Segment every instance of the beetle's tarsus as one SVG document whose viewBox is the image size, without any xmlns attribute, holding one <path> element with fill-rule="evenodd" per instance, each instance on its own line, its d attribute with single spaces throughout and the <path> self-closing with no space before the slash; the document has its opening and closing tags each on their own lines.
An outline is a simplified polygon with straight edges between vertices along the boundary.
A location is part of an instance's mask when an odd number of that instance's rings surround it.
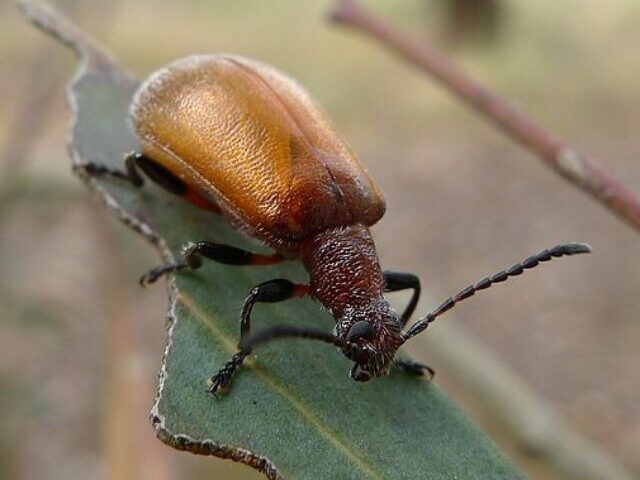
<svg viewBox="0 0 640 480">
<path fill-rule="evenodd" d="M 190 267 L 185 263 L 171 263 L 162 265 L 161 265 L 152 269 L 141 277 L 139 281 L 140 285 L 145 288 L 150 285 L 154 283 L 161 277 L 169 273 L 176 272 Z"/>
<path fill-rule="evenodd" d="M 247 353 L 241 351 L 238 352 L 228 361 L 224 365 L 217 374 L 211 377 L 208 381 L 209 387 L 207 391 L 217 398 L 221 394 L 226 392 L 231 387 L 232 379 L 235 373 L 241 365 L 245 358 Z"/>
</svg>

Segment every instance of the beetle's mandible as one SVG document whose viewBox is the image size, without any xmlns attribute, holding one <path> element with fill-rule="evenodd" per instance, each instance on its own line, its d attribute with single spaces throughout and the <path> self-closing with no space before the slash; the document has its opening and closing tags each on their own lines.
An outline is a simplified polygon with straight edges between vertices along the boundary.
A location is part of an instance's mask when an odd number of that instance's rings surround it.
<svg viewBox="0 0 640 480">
<path fill-rule="evenodd" d="M 397 358 L 398 349 L 404 342 L 426 329 L 433 320 L 463 299 L 554 257 L 590 252 L 588 244 L 568 243 L 547 249 L 466 288 L 406 329 L 420 296 L 420 281 L 414 274 L 381 269 L 369 228 L 383 216 L 386 207 L 380 190 L 310 95 L 298 83 L 269 65 L 240 57 L 220 54 L 186 57 L 158 71 L 142 84 L 133 100 L 130 112 L 132 123 L 141 145 L 140 151 L 127 155 L 123 172 L 90 163 L 84 168 L 88 174 L 116 176 L 141 188 L 146 177 L 200 207 L 222 215 L 243 233 L 259 239 L 274 250 L 269 256 L 203 240 L 185 246 L 184 261 L 155 268 L 140 280 L 147 285 L 168 272 L 200 267 L 203 258 L 231 265 L 267 265 L 299 257 L 309 274 L 309 284 L 296 284 L 281 278 L 259 284 L 247 295 L 240 317 L 240 350 L 210 379 L 210 390 L 214 395 L 226 389 L 243 361 L 257 345 L 280 337 L 300 337 L 332 343 L 354 362 L 350 375 L 359 382 L 386 375 L 393 364 L 415 374 L 434 373 L 428 366 Z M 252 307 L 259 302 L 278 302 L 308 294 L 328 309 L 337 321 L 333 332 L 290 326 L 268 328 L 254 334 L 250 332 Z M 413 294 L 403 313 L 399 315 L 384 297 L 383 293 L 411 288 Z"/>
</svg>

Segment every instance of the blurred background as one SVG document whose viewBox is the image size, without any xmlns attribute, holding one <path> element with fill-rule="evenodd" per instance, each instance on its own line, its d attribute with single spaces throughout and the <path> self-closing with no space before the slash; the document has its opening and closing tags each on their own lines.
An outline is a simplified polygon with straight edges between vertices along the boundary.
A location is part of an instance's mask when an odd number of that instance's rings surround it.
<svg viewBox="0 0 640 480">
<path fill-rule="evenodd" d="M 87 2 L 60 0 L 53 2 L 95 36 L 140 77 L 176 58 L 200 52 L 231 52 L 262 60 L 292 74 L 319 100 L 386 194 L 388 213 L 373 230 L 384 267 L 418 272 L 428 296 L 421 306 L 424 310 L 467 284 L 544 248 L 566 240 L 586 241 L 595 248 L 592 256 L 556 262 L 465 303 L 439 322 L 450 322 L 503 364 L 574 429 L 638 475 L 640 471 L 640 244 L 637 233 L 543 166 L 540 162 L 424 77 L 363 36 L 325 21 L 332 1 L 137 1 Z M 148 244 L 111 218 L 71 174 L 65 144 L 68 117 L 62 89 L 74 70 L 71 54 L 25 22 L 10 1 L 0 4 L 0 58 L 2 62 L 0 124 L 0 479 L 257 479 L 259 474 L 230 462 L 176 452 L 158 442 L 147 419 L 164 341 L 165 291 L 161 286 L 141 292 L 136 278 L 159 259 Z M 418 36 L 432 39 L 483 82 L 514 100 L 549 129 L 584 151 L 600 157 L 608 170 L 640 191 L 640 4 L 637 0 L 491 1 L 434 0 L 368 1 L 367 6 Z M 415 355 L 438 370 L 436 380 L 533 479 L 568 478 L 517 439 L 493 411 L 474 401 L 476 387 L 429 353 L 429 338 L 412 348 Z M 443 346 L 455 354 L 456 344 Z"/>
</svg>

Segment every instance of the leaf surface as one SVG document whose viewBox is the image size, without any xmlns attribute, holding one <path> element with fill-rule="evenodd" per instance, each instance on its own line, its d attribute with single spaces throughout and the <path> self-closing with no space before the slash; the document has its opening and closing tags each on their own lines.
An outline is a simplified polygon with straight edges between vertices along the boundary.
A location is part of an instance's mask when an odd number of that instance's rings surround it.
<svg viewBox="0 0 640 480">
<path fill-rule="evenodd" d="M 217 400 L 206 392 L 206 381 L 235 352 L 239 331 L 238 318 L 243 299 L 254 284 L 279 277 L 303 282 L 307 275 L 297 262 L 265 267 L 231 267 L 208 262 L 198 272 L 184 272 L 169 280 L 168 338 L 151 419 L 160 439 L 175 448 L 232 459 L 251 465 L 270 478 L 305 479 L 503 479 L 524 478 L 507 459 L 434 384 L 397 372 L 385 378 L 362 384 L 348 379 L 350 364 L 334 347 L 302 340 L 277 341 L 260 348 L 248 359 L 228 394 Z M 260 251 L 265 247 L 239 235 L 217 216 L 197 209 L 148 182 L 141 191 L 118 180 L 88 178 L 81 166 L 88 161 L 123 169 L 123 154 L 138 147 L 127 121 L 128 103 L 139 82 L 75 26 L 50 8 L 24 1 L 19 4 L 33 22 L 75 50 L 79 59 L 79 68 L 67 92 L 72 111 L 70 150 L 75 170 L 119 218 L 151 241 L 160 251 L 164 261 L 171 261 L 184 243 L 204 239 Z M 278 304 L 259 304 L 253 312 L 253 330 L 284 323 L 332 329 L 334 320 L 309 299 L 298 299 Z"/>
</svg>

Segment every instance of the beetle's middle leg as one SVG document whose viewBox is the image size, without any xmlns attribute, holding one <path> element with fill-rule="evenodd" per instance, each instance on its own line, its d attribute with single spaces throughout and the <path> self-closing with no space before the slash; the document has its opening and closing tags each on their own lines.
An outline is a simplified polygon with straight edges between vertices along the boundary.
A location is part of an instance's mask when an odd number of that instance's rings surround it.
<svg viewBox="0 0 640 480">
<path fill-rule="evenodd" d="M 391 292 L 409 289 L 413 290 L 412 296 L 400 319 L 401 321 L 401 326 L 404 327 L 415 310 L 421 293 L 421 287 L 419 277 L 412 273 L 393 271 L 384 271 L 383 273 L 385 284 L 385 292 Z"/>
<path fill-rule="evenodd" d="M 413 290 L 412 296 L 400 319 L 401 326 L 404 327 L 415 310 L 421 293 L 421 286 L 419 277 L 412 273 L 393 271 L 384 271 L 383 274 L 385 282 L 385 291 L 390 292 L 411 289 Z M 415 361 L 409 358 L 397 358 L 394 361 L 395 366 L 407 373 L 415 375 L 423 375 L 427 372 L 430 380 L 435 374 L 434 369 L 424 364 Z"/>
<path fill-rule="evenodd" d="M 278 263 L 286 260 L 281 254 L 273 254 L 267 255 L 255 253 L 244 250 L 232 246 L 206 241 L 200 241 L 187 245 L 183 252 L 185 262 L 169 263 L 155 267 L 146 274 L 141 277 L 140 281 L 141 285 L 146 286 L 152 283 L 165 274 L 178 271 L 189 268 L 194 269 L 199 269 L 202 265 L 203 257 L 223 264 L 232 265 L 268 265 Z"/>
<path fill-rule="evenodd" d="M 285 279 L 275 279 L 260 284 L 253 288 L 245 300 L 242 310 L 240 324 L 240 335 L 239 350 L 230 360 L 226 362 L 216 375 L 212 376 L 209 380 L 209 392 L 215 396 L 225 390 L 229 387 L 233 376 L 247 356 L 252 352 L 249 348 L 247 350 L 240 348 L 242 341 L 250 334 L 251 320 L 250 316 L 254 305 L 259 302 L 263 302 L 272 303 L 284 301 L 291 298 L 303 296 L 308 293 L 309 285 L 299 284 L 295 284 Z"/>
</svg>

